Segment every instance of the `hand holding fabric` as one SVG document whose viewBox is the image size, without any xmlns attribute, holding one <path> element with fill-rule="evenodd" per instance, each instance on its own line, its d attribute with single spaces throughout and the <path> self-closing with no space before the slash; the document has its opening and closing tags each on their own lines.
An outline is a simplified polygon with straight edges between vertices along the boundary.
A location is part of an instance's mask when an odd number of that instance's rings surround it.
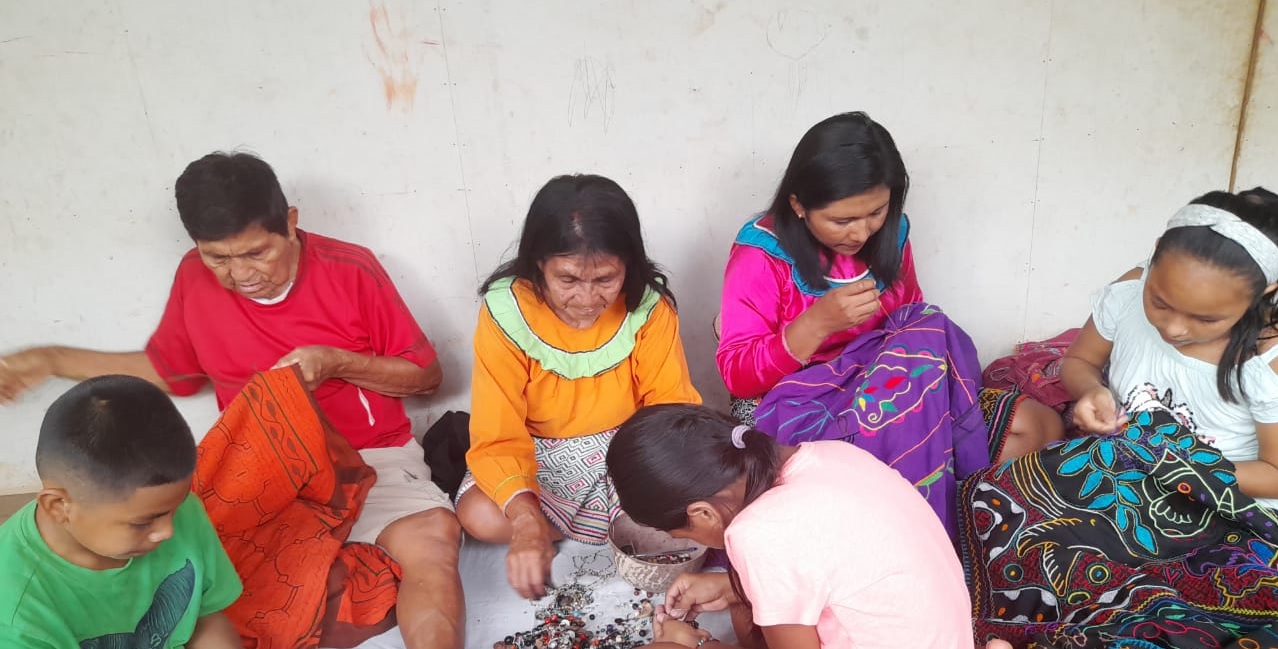
<svg viewBox="0 0 1278 649">
<path fill-rule="evenodd" d="M 345 361 L 345 357 L 349 352 L 330 346 L 315 345 L 296 348 L 291 352 L 280 359 L 271 369 L 276 369 L 292 365 L 297 366 L 305 386 L 312 391 L 326 380 L 336 377 L 340 372 Z"/>
<path fill-rule="evenodd" d="M 1074 412 L 1074 422 L 1077 427 L 1090 434 L 1111 434 L 1119 427 L 1118 414 L 1118 409 L 1112 393 L 1106 386 L 1098 386 L 1089 390 L 1079 398 L 1075 405 Z"/>
</svg>

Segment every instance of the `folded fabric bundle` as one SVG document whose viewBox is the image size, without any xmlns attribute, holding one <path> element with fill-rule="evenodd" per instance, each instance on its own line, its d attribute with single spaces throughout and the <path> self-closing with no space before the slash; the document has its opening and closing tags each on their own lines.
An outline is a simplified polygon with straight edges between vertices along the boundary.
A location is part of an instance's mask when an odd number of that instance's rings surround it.
<svg viewBox="0 0 1278 649">
<path fill-rule="evenodd" d="M 261 649 L 353 646 L 394 626 L 399 567 L 376 545 L 344 543 L 377 476 L 347 441 L 333 429 L 291 367 L 256 375 L 226 409 L 200 444 L 194 485 L 244 585 L 243 595 L 226 612 L 247 646 Z"/>
</svg>

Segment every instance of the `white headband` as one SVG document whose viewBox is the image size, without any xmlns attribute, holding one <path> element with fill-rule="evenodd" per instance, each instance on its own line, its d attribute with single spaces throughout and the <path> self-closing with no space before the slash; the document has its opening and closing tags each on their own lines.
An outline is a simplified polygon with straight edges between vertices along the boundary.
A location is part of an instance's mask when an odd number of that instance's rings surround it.
<svg viewBox="0 0 1278 649">
<path fill-rule="evenodd" d="M 1167 229 L 1201 226 L 1209 227 L 1213 231 L 1241 245 L 1261 269 L 1268 284 L 1278 283 L 1278 245 L 1260 230 L 1242 220 L 1232 213 L 1218 208 L 1200 204 L 1191 204 L 1179 209 L 1168 223 Z"/>
</svg>

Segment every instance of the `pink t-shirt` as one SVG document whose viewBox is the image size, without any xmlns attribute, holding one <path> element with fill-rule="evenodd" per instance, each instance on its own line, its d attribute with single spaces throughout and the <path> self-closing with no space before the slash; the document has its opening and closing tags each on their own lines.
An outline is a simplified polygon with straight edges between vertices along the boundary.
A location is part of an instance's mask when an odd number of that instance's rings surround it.
<svg viewBox="0 0 1278 649">
<path fill-rule="evenodd" d="M 898 474 L 862 449 L 840 441 L 803 443 L 783 467 L 778 484 L 741 511 L 725 531 L 726 548 L 759 626 L 794 625 L 816 626 L 822 649 L 868 648 L 973 649 L 970 600 L 960 562 L 941 523 L 918 491 Z"/>
</svg>

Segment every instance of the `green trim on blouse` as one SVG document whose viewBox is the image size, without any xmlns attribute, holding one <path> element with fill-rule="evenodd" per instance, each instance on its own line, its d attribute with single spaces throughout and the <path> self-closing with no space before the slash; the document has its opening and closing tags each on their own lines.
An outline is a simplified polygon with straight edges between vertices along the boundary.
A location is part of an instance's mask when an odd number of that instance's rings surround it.
<svg viewBox="0 0 1278 649">
<path fill-rule="evenodd" d="M 515 278 L 507 277 L 494 282 L 484 296 L 484 302 L 495 322 L 511 342 L 545 369 L 568 380 L 598 376 L 612 370 L 628 358 L 635 349 L 638 332 L 647 322 L 662 296 L 650 287 L 646 288 L 642 300 L 634 312 L 627 313 L 617 331 L 602 345 L 592 350 L 580 351 L 567 351 L 551 345 L 535 333 L 527 322 L 514 291 Z"/>
</svg>

